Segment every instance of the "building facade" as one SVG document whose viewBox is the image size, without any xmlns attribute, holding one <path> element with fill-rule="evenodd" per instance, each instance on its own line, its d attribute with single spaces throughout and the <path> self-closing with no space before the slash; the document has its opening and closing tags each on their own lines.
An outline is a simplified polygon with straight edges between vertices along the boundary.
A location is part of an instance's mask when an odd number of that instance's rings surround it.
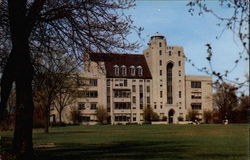
<svg viewBox="0 0 250 160">
<path fill-rule="evenodd" d="M 157 33 L 151 37 L 147 47 L 142 54 L 122 54 L 108 53 L 106 54 L 94 53 L 87 55 L 87 60 L 84 66 L 84 73 L 82 73 L 80 85 L 78 92 L 78 96 L 75 105 L 80 111 L 80 120 L 82 123 L 93 124 L 97 123 L 96 111 L 98 107 L 102 107 L 106 109 L 108 114 L 108 123 L 114 124 L 123 123 L 144 123 L 143 112 L 145 107 L 151 107 L 159 115 L 160 119 L 163 119 L 169 123 L 177 123 L 182 120 L 186 121 L 188 113 L 193 110 L 197 110 L 199 114 L 197 118 L 203 122 L 203 112 L 206 110 L 212 110 L 212 78 L 208 76 L 197 76 L 185 75 L 185 59 L 183 47 L 173 46 L 168 46 L 165 37 Z M 64 122 L 70 122 L 67 109 L 65 109 Z M 56 113 L 53 114 L 57 117 Z"/>
</svg>

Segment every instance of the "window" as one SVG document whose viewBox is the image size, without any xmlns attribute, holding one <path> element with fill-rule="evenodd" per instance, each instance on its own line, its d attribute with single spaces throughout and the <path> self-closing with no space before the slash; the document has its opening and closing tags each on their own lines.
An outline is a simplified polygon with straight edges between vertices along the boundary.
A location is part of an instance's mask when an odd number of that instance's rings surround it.
<svg viewBox="0 0 250 160">
<path fill-rule="evenodd" d="M 179 69 L 179 76 L 181 76 L 181 71 Z"/>
<path fill-rule="evenodd" d="M 110 86 L 110 79 L 107 79 L 107 86 Z"/>
<path fill-rule="evenodd" d="M 131 104 L 128 102 L 116 102 L 115 105 L 115 109 L 131 109 Z"/>
<path fill-rule="evenodd" d="M 121 65 L 121 70 L 122 76 L 126 76 L 127 74 L 126 66 L 124 64 L 122 67 Z"/>
<path fill-rule="evenodd" d="M 130 66 L 130 74 L 133 76 L 135 76 L 135 67 L 134 66 Z"/>
<path fill-rule="evenodd" d="M 114 74 L 117 76 L 119 76 L 119 67 L 120 66 L 116 65 L 114 67 Z"/>
<path fill-rule="evenodd" d="M 124 80 L 124 86 L 127 86 L 127 80 Z"/>
<path fill-rule="evenodd" d="M 160 76 L 162 76 L 162 70 L 160 70 Z"/>
<path fill-rule="evenodd" d="M 137 69 L 138 76 L 142 76 L 143 74 L 143 70 L 141 66 L 138 66 Z"/>
<path fill-rule="evenodd" d="M 169 104 L 173 104 L 173 100 L 172 85 L 172 73 L 173 65 L 172 63 L 168 63 L 167 68 L 167 103 Z"/>
<path fill-rule="evenodd" d="M 136 117 L 133 117 L 133 121 L 136 121 Z"/>
<path fill-rule="evenodd" d="M 169 56 L 173 55 L 172 54 L 170 50 L 169 52 Z"/>
<path fill-rule="evenodd" d="M 162 47 L 162 43 L 160 41 L 159 46 L 160 47 Z"/>
<path fill-rule="evenodd" d="M 181 98 L 181 91 L 179 91 L 179 98 Z"/>
<path fill-rule="evenodd" d="M 129 98 L 130 96 L 130 91 L 128 90 L 114 90 L 114 97 L 117 98 Z"/>
<path fill-rule="evenodd" d="M 143 105 L 144 104 L 140 103 L 140 109 L 143 109 Z"/>
<path fill-rule="evenodd" d="M 136 103 L 136 96 L 133 96 L 132 101 L 134 103 Z"/>
<path fill-rule="evenodd" d="M 161 110 L 163 107 L 161 104 L 160 106 Z"/>
<path fill-rule="evenodd" d="M 162 50 L 159 50 L 159 55 L 162 55 Z"/>
<path fill-rule="evenodd" d="M 85 103 L 81 102 L 79 102 L 78 105 L 78 109 L 80 110 L 84 110 L 85 108 Z"/>
<path fill-rule="evenodd" d="M 157 105 L 154 105 L 154 109 L 157 109 Z"/>
<path fill-rule="evenodd" d="M 98 96 L 98 92 L 96 91 L 78 91 L 78 98 L 97 98 Z"/>
<path fill-rule="evenodd" d="M 192 110 L 201 110 L 202 108 L 202 107 L 201 103 L 193 103 L 191 104 Z"/>
<path fill-rule="evenodd" d="M 143 91 L 143 85 L 139 85 L 139 92 L 142 93 Z"/>
<path fill-rule="evenodd" d="M 181 51 L 178 51 L 178 55 L 180 58 L 181 52 Z"/>
<path fill-rule="evenodd" d="M 200 92 L 191 92 L 191 99 L 201 99 L 202 97 L 202 93 Z"/>
<path fill-rule="evenodd" d="M 191 84 L 191 88 L 201 88 L 201 82 L 199 81 L 192 81 Z"/>
<path fill-rule="evenodd" d="M 130 120 L 130 117 L 124 116 L 115 116 L 115 121 L 124 121 L 125 122 Z"/>
<path fill-rule="evenodd" d="M 150 86 L 147 86 L 147 92 L 150 92 Z"/>
<path fill-rule="evenodd" d="M 162 66 L 162 60 L 160 60 L 159 63 L 160 66 Z"/>
<path fill-rule="evenodd" d="M 91 103 L 90 109 L 93 110 L 97 109 L 97 103 Z"/>
<path fill-rule="evenodd" d="M 160 91 L 160 98 L 164 97 L 163 96 L 163 91 Z"/>
<path fill-rule="evenodd" d="M 132 92 L 136 92 L 136 86 L 134 85 L 132 85 Z"/>
<path fill-rule="evenodd" d="M 148 95 L 147 99 L 147 103 L 150 103 L 150 97 Z"/>
<path fill-rule="evenodd" d="M 181 61 L 178 61 L 178 65 L 181 66 Z"/>
</svg>

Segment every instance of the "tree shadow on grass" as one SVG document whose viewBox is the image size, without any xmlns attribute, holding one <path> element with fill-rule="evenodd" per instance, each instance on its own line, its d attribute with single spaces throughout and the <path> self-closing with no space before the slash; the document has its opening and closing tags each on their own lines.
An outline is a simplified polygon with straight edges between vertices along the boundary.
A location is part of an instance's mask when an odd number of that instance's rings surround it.
<svg viewBox="0 0 250 160">
<path fill-rule="evenodd" d="M 58 148 L 48 149 L 44 149 L 36 150 L 37 157 L 42 160 L 84 160 L 100 160 L 98 159 L 106 160 L 104 159 L 113 160 L 140 160 L 138 159 L 148 160 L 157 159 L 162 160 L 166 159 L 170 160 L 183 159 L 188 159 L 187 154 L 188 149 L 190 149 L 190 146 L 183 144 L 178 143 L 180 142 L 169 141 L 161 142 L 139 141 L 128 141 L 124 142 L 120 142 L 111 144 L 98 144 L 94 145 L 74 144 L 64 144 Z"/>
</svg>

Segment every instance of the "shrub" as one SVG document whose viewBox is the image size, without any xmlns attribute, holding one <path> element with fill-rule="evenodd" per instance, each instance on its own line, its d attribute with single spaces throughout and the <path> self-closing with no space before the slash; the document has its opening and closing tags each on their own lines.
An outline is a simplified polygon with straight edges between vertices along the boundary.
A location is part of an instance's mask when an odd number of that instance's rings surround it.
<svg viewBox="0 0 250 160">
<path fill-rule="evenodd" d="M 178 121 L 183 121 L 185 119 L 181 116 L 178 116 Z"/>
<path fill-rule="evenodd" d="M 162 119 L 162 121 L 167 121 L 167 116 L 163 116 Z"/>
</svg>

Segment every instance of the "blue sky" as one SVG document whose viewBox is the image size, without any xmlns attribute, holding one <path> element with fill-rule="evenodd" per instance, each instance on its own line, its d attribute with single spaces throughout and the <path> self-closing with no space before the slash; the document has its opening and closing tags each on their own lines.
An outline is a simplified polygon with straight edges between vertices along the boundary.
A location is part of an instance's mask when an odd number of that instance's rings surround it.
<svg viewBox="0 0 250 160">
<path fill-rule="evenodd" d="M 207 13 L 200 16 L 197 13 L 192 16 L 188 12 L 189 7 L 186 5 L 188 1 L 178 1 L 158 0 L 154 1 L 144 0 L 137 0 L 135 8 L 128 11 L 134 21 L 134 25 L 139 26 L 144 28 L 142 35 L 143 40 L 140 41 L 142 46 L 137 53 L 142 53 L 142 50 L 147 47 L 147 43 L 151 35 L 158 32 L 166 37 L 168 45 L 179 46 L 185 47 L 184 48 L 185 55 L 193 61 L 197 66 L 202 67 L 208 66 L 208 64 L 205 57 L 207 56 L 205 44 L 209 43 L 212 45 L 214 53 L 213 67 L 218 71 L 222 72 L 226 70 L 230 70 L 233 66 L 235 60 L 238 55 L 237 53 L 242 50 L 240 43 L 235 40 L 231 31 L 226 31 L 221 35 L 219 39 L 215 38 L 222 33 L 223 28 L 216 25 L 220 21 L 213 16 Z M 230 75 L 230 80 L 239 77 L 241 81 L 245 79 L 244 75 L 249 72 L 248 62 L 242 60 L 239 65 Z M 233 12 L 226 8 L 219 6 L 217 1 L 210 1 L 208 4 L 211 8 L 219 14 L 225 16 L 230 16 Z M 186 63 L 186 74 L 205 75 L 205 74 L 192 67 L 190 63 Z M 128 38 L 131 40 L 138 40 L 138 36 L 133 34 Z"/>
</svg>

